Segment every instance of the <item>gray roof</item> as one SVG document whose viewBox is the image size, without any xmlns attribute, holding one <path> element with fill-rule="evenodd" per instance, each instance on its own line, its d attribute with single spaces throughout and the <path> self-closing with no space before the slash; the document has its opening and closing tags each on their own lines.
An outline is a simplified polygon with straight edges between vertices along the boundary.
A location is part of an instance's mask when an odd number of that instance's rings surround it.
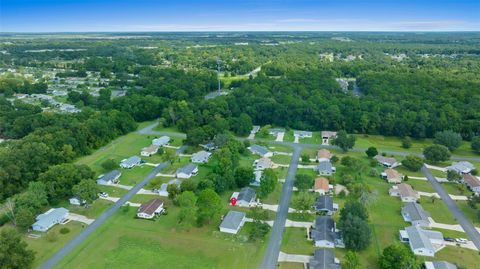
<svg viewBox="0 0 480 269">
<path fill-rule="evenodd" d="M 202 160 L 206 158 L 208 159 L 212 153 L 205 151 L 202 150 L 202 151 L 197 152 L 192 155 L 192 159 L 198 160 Z"/>
<path fill-rule="evenodd" d="M 317 217 L 314 223 L 314 227 L 311 234 L 312 239 L 315 241 L 325 240 L 330 242 L 334 242 L 336 236 L 335 231 L 335 224 L 334 220 L 330 217 L 326 216 L 319 216 L 321 217 Z"/>
<path fill-rule="evenodd" d="M 138 164 L 141 160 L 141 158 L 137 156 L 133 156 L 127 159 L 122 161 L 121 163 L 127 166 L 132 166 Z"/>
<path fill-rule="evenodd" d="M 331 173 L 333 172 L 332 165 L 332 164 L 329 160 L 325 160 L 320 162 L 319 163 L 317 166 L 317 170 L 320 171 Z"/>
<path fill-rule="evenodd" d="M 191 163 L 187 164 L 188 165 L 182 167 L 177 170 L 177 173 L 180 173 L 191 174 L 197 167 L 198 166 L 192 163 Z"/>
<path fill-rule="evenodd" d="M 68 210 L 62 207 L 58 208 L 55 208 L 37 216 L 36 219 L 37 220 L 32 226 L 50 227 L 53 224 L 59 219 L 66 216 L 69 212 Z"/>
<path fill-rule="evenodd" d="M 256 153 L 262 155 L 262 156 L 268 153 L 269 151 L 267 147 L 266 149 L 266 147 L 254 144 L 250 146 L 250 150 L 254 153 Z"/>
<path fill-rule="evenodd" d="M 315 250 L 314 256 L 310 259 L 309 268 L 312 269 L 340 269 L 341 267 L 340 265 L 335 263 L 335 256 L 333 251 L 328 249 L 317 249 L 319 250 Z"/>
<path fill-rule="evenodd" d="M 163 136 L 159 138 L 157 138 L 152 140 L 152 144 L 159 146 L 162 146 L 169 143 L 170 139 L 171 138 L 167 136 Z"/>
<path fill-rule="evenodd" d="M 412 221 L 417 221 L 422 220 L 429 221 L 429 219 L 428 219 L 430 216 L 428 212 L 426 212 L 420 204 L 413 202 L 408 202 L 404 204 L 406 205 L 402 208 L 402 214 L 407 214 L 411 220 Z"/>
<path fill-rule="evenodd" d="M 449 166 L 447 168 L 448 170 L 452 170 L 457 172 L 460 173 L 467 173 L 474 169 L 475 169 L 474 165 L 469 162 L 465 161 L 460 161 L 462 162 L 454 162 Z"/>
<path fill-rule="evenodd" d="M 448 262 L 444 261 L 434 261 L 430 263 L 433 265 L 434 269 L 457 269 L 457 266 Z M 428 267 L 426 268 L 428 269 Z"/>
<path fill-rule="evenodd" d="M 239 228 L 242 222 L 246 215 L 244 212 L 234 211 L 229 211 L 224 218 L 221 224 L 220 225 L 221 228 L 232 229 L 234 229 L 235 230 Z"/>
<path fill-rule="evenodd" d="M 120 175 L 122 173 L 118 170 L 113 170 L 105 174 L 99 176 L 98 180 L 104 181 L 107 182 L 112 181 Z"/>
<path fill-rule="evenodd" d="M 423 248 L 428 249 L 433 252 L 435 252 L 435 249 L 432 244 L 430 240 L 431 239 L 436 239 L 443 240 L 443 236 L 441 232 L 434 231 L 430 230 L 425 230 L 417 226 L 409 226 L 411 227 L 406 227 L 405 230 L 408 234 L 409 242 L 412 248 L 415 249 Z"/>
<path fill-rule="evenodd" d="M 319 211 L 320 210 L 327 210 L 332 211 L 334 210 L 333 205 L 333 200 L 330 196 L 324 195 L 320 195 L 322 196 L 318 197 L 315 203 L 315 209 Z"/>
<path fill-rule="evenodd" d="M 249 187 L 245 187 L 243 188 L 242 188 L 238 195 L 237 200 L 242 201 L 248 202 L 248 203 L 252 202 L 255 198 L 256 197 L 256 193 L 255 190 Z"/>
</svg>

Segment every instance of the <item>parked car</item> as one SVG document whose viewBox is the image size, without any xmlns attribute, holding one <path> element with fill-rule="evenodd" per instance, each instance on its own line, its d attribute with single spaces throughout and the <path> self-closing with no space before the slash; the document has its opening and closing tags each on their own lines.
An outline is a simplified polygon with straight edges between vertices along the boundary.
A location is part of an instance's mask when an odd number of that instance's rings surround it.
<svg viewBox="0 0 480 269">
<path fill-rule="evenodd" d="M 469 241 L 467 239 L 463 238 L 457 238 L 456 241 L 458 243 L 465 244 Z"/>
<path fill-rule="evenodd" d="M 444 241 L 451 242 L 456 242 L 455 238 L 448 237 L 444 237 Z"/>
<path fill-rule="evenodd" d="M 108 193 L 104 192 L 100 192 L 98 195 L 100 196 L 98 197 L 104 198 L 108 198 L 109 197 Z"/>
</svg>

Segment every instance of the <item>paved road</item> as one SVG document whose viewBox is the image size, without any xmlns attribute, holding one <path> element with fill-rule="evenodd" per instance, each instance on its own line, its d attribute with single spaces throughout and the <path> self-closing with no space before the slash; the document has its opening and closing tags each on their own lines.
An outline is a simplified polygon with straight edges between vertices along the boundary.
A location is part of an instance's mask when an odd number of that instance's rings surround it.
<svg viewBox="0 0 480 269">
<path fill-rule="evenodd" d="M 85 240 L 89 236 L 98 228 L 109 218 L 123 205 L 127 202 L 138 192 L 152 179 L 162 170 L 171 163 L 168 161 L 158 165 L 140 182 L 128 191 L 128 193 L 121 198 L 111 206 L 108 210 L 103 213 L 93 222 L 78 234 L 75 238 L 70 241 L 64 246 L 41 265 L 38 269 L 47 269 L 51 268 L 65 257 L 77 246 Z M 182 146 L 181 148 L 176 151 L 176 155 L 181 154 L 185 150 L 186 146 Z"/>
<path fill-rule="evenodd" d="M 478 249 L 480 249 L 480 235 L 473 225 L 465 216 L 441 185 L 431 173 L 424 165 L 421 170 L 424 175 L 430 182 L 435 190 L 440 196 L 442 200 L 443 200 L 447 207 L 452 213 L 461 226 L 468 236 L 473 242 Z"/>
<path fill-rule="evenodd" d="M 137 131 L 138 134 L 147 135 L 165 135 L 169 136 L 174 137 L 186 138 L 186 134 L 177 132 L 162 132 L 153 130 L 158 124 L 158 122 L 155 122 Z"/>
<path fill-rule="evenodd" d="M 293 154 L 291 159 L 286 178 L 285 182 L 283 186 L 281 198 L 280 202 L 269 240 L 267 249 L 261 267 L 263 269 L 272 269 L 277 267 L 278 260 L 282 238 L 283 233 L 285 226 L 286 221 L 293 188 L 293 185 L 302 147 L 295 144 Z"/>
<path fill-rule="evenodd" d="M 272 141 L 272 140 L 253 138 L 255 139 L 241 138 L 237 138 L 240 140 L 245 140 L 254 141 L 287 146 L 294 147 L 299 146 L 303 148 L 321 148 L 341 150 L 338 146 L 329 145 L 313 144 L 303 143 L 299 143 L 280 141 Z M 177 132 L 170 132 L 154 131 L 153 128 L 159 123 L 152 123 L 152 124 L 138 131 L 139 134 L 164 135 L 176 137 L 186 138 L 186 134 Z M 387 150 L 379 150 L 379 152 L 385 153 L 389 155 L 396 155 L 400 156 L 415 155 L 421 157 L 424 155 L 420 153 L 414 153 L 401 151 Z M 468 157 L 452 155 L 450 159 L 457 161 L 476 161 L 480 162 L 480 157 Z M 368 148 L 358 148 L 356 147 L 350 150 L 356 152 L 365 152 Z"/>
</svg>

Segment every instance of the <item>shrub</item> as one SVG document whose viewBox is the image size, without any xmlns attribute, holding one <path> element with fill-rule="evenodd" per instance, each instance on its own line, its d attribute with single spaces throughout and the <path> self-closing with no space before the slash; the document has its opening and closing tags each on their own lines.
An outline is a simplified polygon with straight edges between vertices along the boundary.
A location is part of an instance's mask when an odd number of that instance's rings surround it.
<svg viewBox="0 0 480 269">
<path fill-rule="evenodd" d="M 61 228 L 59 232 L 61 233 L 59 234 L 68 234 L 70 231 L 70 229 L 66 227 L 62 227 L 64 228 Z"/>
</svg>

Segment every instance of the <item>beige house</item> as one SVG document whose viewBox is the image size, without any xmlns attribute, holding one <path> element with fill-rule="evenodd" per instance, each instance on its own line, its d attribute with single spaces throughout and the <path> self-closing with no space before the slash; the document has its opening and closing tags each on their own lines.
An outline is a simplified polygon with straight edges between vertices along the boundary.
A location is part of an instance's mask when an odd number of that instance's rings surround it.
<svg viewBox="0 0 480 269">
<path fill-rule="evenodd" d="M 390 196 L 395 196 L 400 197 L 403 202 L 416 202 L 420 197 L 419 193 L 412 188 L 409 184 L 402 183 L 397 185 L 392 186 L 392 187 L 389 191 Z"/>
<path fill-rule="evenodd" d="M 317 160 L 319 161 L 326 160 L 330 160 L 333 155 L 332 154 L 329 150 L 325 149 L 320 149 L 317 153 Z"/>
<path fill-rule="evenodd" d="M 393 183 L 397 184 L 401 183 L 404 177 L 405 176 L 394 169 L 388 168 L 383 172 L 381 173 L 381 177 L 386 180 L 387 180 L 388 183 Z"/>
</svg>

